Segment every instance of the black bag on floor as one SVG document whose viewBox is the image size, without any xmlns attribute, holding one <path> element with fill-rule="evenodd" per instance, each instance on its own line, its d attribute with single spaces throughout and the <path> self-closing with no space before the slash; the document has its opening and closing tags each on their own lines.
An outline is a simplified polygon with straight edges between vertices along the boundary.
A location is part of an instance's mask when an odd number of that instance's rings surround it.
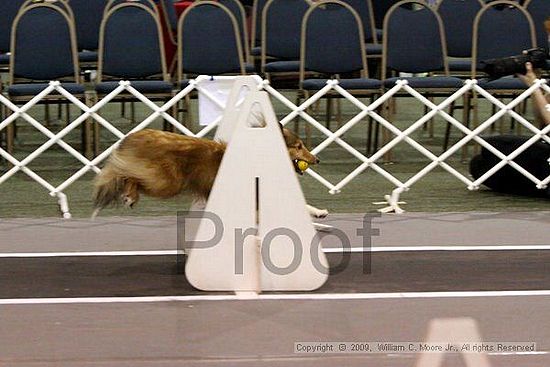
<svg viewBox="0 0 550 367">
<path fill-rule="evenodd" d="M 484 182 L 483 184 L 495 191 L 521 195 L 550 197 L 550 189 L 537 189 L 535 184 L 515 169 L 507 164 Z M 550 175 L 550 164 L 548 160 L 550 157 L 550 145 L 539 140 L 513 160 L 515 162 L 536 177 L 542 180 Z M 481 154 L 474 156 L 470 163 L 470 173 L 476 179 L 480 177 L 486 172 L 500 162 L 500 158 L 482 147 Z M 498 150 L 507 155 L 514 151 L 529 139 L 528 137 L 503 135 L 483 138 Z"/>
</svg>

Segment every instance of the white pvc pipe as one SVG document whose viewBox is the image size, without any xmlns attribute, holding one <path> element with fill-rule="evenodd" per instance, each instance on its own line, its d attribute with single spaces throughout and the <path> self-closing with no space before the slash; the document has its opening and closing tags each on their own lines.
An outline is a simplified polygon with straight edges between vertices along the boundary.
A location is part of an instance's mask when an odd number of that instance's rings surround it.
<svg viewBox="0 0 550 367">
<path fill-rule="evenodd" d="M 487 179 L 507 164 L 529 179 L 539 188 L 545 188 L 550 182 L 550 176 L 541 181 L 512 160 L 541 139 L 550 143 L 550 125 L 540 130 L 513 110 L 539 88 L 550 93 L 550 89 L 545 80 L 538 80 L 507 105 L 503 103 L 477 85 L 475 80 L 466 80 L 464 86 L 437 105 L 409 86 L 406 80 L 400 80 L 389 90 L 370 104 L 366 105 L 339 85 L 337 80 L 328 80 L 326 85 L 298 106 L 272 87 L 258 76 L 254 76 L 259 90 L 263 89 L 292 111 L 280 121 L 284 125 L 299 116 L 327 137 L 311 151 L 314 155 L 320 153 L 332 143 L 336 143 L 359 160 L 360 164 L 337 184 L 333 184 L 312 169 L 305 171 L 328 189 L 331 194 L 336 193 L 369 167 L 396 186 L 391 195 L 385 195 L 389 206 L 380 210 L 402 212 L 398 196 L 439 165 L 471 189 L 475 189 Z M 0 176 L 0 185 L 21 170 L 59 199 L 60 208 L 66 217 L 70 217 L 67 196 L 62 192 L 91 169 L 99 173 L 98 164 L 106 158 L 127 135 L 145 128 L 158 117 L 162 117 L 185 135 L 203 137 L 219 125 L 220 118 L 195 134 L 166 112 L 195 89 L 221 108 L 225 105 L 200 85 L 212 78 L 208 76 L 199 76 L 162 106 L 157 105 L 131 86 L 130 82 L 121 80 L 115 89 L 91 107 L 87 106 L 64 89 L 59 82 L 52 82 L 42 91 L 19 108 L 1 94 L 0 101 L 14 112 L 0 123 L 0 131 L 21 117 L 50 139 L 20 161 L 1 148 L 0 155 L 15 166 Z M 54 90 L 58 92 L 82 110 L 82 114 L 55 135 L 26 112 Z M 84 165 L 56 188 L 26 166 L 55 143 L 59 145 Z M 123 92 L 128 92 L 152 110 L 151 114 L 125 135 L 96 112 Z M 70 132 L 85 122 L 87 118 L 92 118 L 119 139 L 91 161 L 62 140 Z M 361 111 L 333 133 L 305 111 L 330 91 L 336 91 Z M 473 182 L 444 161 L 472 140 L 496 155 L 501 161 Z M 409 136 L 437 114 L 466 135 L 438 157 Z M 376 161 L 403 140 L 431 161 L 404 183 L 378 165 Z M 478 135 L 507 113 L 534 135 L 510 154 L 505 155 Z M 449 105 L 470 91 L 474 91 L 501 109 L 473 130 L 468 128 L 444 111 Z M 341 138 L 344 134 L 367 117 L 371 117 L 396 136 L 368 158 Z M 402 131 L 376 112 L 380 106 L 403 90 L 432 110 Z M 236 77 L 215 77 L 222 80 Z"/>
</svg>

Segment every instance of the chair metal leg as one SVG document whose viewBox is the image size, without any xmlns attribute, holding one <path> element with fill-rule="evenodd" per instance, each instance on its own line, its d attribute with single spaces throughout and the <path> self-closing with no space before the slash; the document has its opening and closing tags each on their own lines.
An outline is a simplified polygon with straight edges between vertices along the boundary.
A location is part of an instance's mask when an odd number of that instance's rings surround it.
<svg viewBox="0 0 550 367">
<path fill-rule="evenodd" d="M 312 141 L 311 130 L 312 132 L 311 126 L 308 122 L 304 121 L 304 128 L 306 139 L 306 146 L 308 149 L 312 149 Z"/>
<path fill-rule="evenodd" d="M 304 127 L 305 141 L 306 147 L 311 148 L 312 143 L 311 134 L 311 127 L 308 122 L 304 120 Z M 304 96 L 303 96 L 306 101 L 310 98 L 310 96 L 309 92 L 305 92 Z M 307 113 L 311 112 L 311 107 L 306 110 L 306 114 Z M 297 125 L 299 125 L 301 120 L 298 116 Z M 300 95 L 299 98 L 301 97 Z"/>
<path fill-rule="evenodd" d="M 92 121 L 93 135 L 92 140 L 93 138 L 93 155 L 95 156 L 99 155 L 100 145 L 100 129 L 101 125 L 94 119 Z M 99 99 L 98 99 L 97 95 L 93 95 L 91 99 L 90 97 L 90 102 L 94 105 L 97 103 Z"/>
<path fill-rule="evenodd" d="M 189 94 L 188 93 L 185 97 L 184 104 L 184 117 L 183 121 L 185 126 L 190 129 L 192 128 L 192 115 L 191 98 Z"/>
<path fill-rule="evenodd" d="M 369 114 L 367 125 L 367 132 L 366 147 L 365 152 L 368 157 L 372 152 L 372 143 L 373 123 L 373 119 Z M 371 104 L 373 101 L 373 97 L 371 97 Z"/>
<path fill-rule="evenodd" d="M 69 125 L 71 120 L 70 119 L 71 115 L 70 117 L 70 108 L 71 106 L 68 102 L 65 106 L 66 110 L 66 125 Z"/>
<path fill-rule="evenodd" d="M 340 129 L 338 128 L 342 127 L 342 109 L 341 102 L 342 102 L 341 98 L 337 98 L 336 101 L 336 110 L 337 128 Z"/>
<path fill-rule="evenodd" d="M 326 128 L 330 130 L 330 123 L 332 112 L 332 97 L 330 96 L 328 96 L 326 102 L 326 109 L 325 124 Z"/>
<path fill-rule="evenodd" d="M 301 119 L 299 115 L 296 118 L 294 123 L 293 126 L 294 133 L 299 134 L 300 123 Z M 301 103 L 302 98 L 301 91 L 297 91 L 296 98 L 296 106 L 299 106 Z M 307 100 L 307 96 L 305 99 Z"/>
<path fill-rule="evenodd" d="M 502 135 L 505 133 L 504 128 L 505 130 L 504 122 L 504 118 L 502 117 L 498 120 L 499 128 L 499 134 Z M 496 105 L 492 104 L 492 115 L 495 115 L 497 111 L 497 109 Z M 494 124 L 493 125 L 494 127 Z"/>
<path fill-rule="evenodd" d="M 470 126 L 470 113 L 472 109 L 472 99 L 475 98 L 475 91 L 473 97 L 470 92 L 464 93 L 463 121 L 463 122 L 468 129 Z M 468 155 L 468 147 L 469 143 L 463 145 L 461 149 L 461 159 L 464 163 L 467 159 Z M 476 113 L 477 107 L 474 100 L 473 110 L 474 114 Z"/>
<path fill-rule="evenodd" d="M 171 107 L 170 112 L 170 117 L 171 115 L 174 119 L 178 120 L 178 104 L 176 103 Z M 172 132 L 176 132 L 176 130 L 175 126 L 170 123 L 168 123 L 165 121 L 169 126 L 169 131 Z M 172 98 L 174 95 L 175 94 L 172 94 Z"/>
<path fill-rule="evenodd" d="M 449 144 L 450 139 L 451 125 L 448 121 L 446 127 L 443 144 L 443 151 L 444 153 L 447 149 Z M 453 101 L 449 107 L 449 116 L 454 117 L 455 106 L 455 102 Z"/>
<path fill-rule="evenodd" d="M 15 119 L 13 122 L 9 124 L 6 128 L 6 150 L 9 154 L 13 154 L 14 149 L 15 129 Z M 11 109 L 7 109 L 6 117 L 10 116 L 12 113 Z M 12 163 L 8 161 L 7 166 L 9 170 L 13 167 Z"/>
<path fill-rule="evenodd" d="M 367 123 L 367 135 L 365 152 L 368 157 L 371 153 L 372 141 L 373 125 L 373 121 L 372 118 L 369 117 L 369 119 Z"/>
<path fill-rule="evenodd" d="M 422 130 L 426 131 L 428 130 L 428 126 L 431 120 L 431 118 L 429 122 L 428 120 L 423 126 L 422 124 Z M 424 116 L 428 114 L 429 110 L 428 106 L 424 105 Z M 432 102 L 432 98 L 430 97 L 428 97 L 428 99 L 431 103 Z"/>
<path fill-rule="evenodd" d="M 433 139 L 434 137 L 434 123 L 435 117 L 432 117 L 427 123 L 428 131 L 428 135 L 430 139 Z M 428 97 L 429 100 L 433 103 L 434 103 L 434 97 Z"/>
<path fill-rule="evenodd" d="M 92 144 L 92 126 L 93 120 L 90 116 L 83 122 L 83 139 L 82 143 L 84 147 L 84 151 L 85 155 L 88 159 L 92 159 L 94 155 L 94 150 Z M 86 92 L 85 95 L 85 103 L 88 108 L 93 106 L 92 100 Z M 67 119 L 69 120 L 70 115 L 69 110 L 69 105 L 67 105 Z"/>
<path fill-rule="evenodd" d="M 50 126 L 51 121 L 50 118 L 50 105 L 48 104 L 44 104 L 45 112 L 45 118 L 46 126 Z"/>
<path fill-rule="evenodd" d="M 131 122 L 134 123 L 136 122 L 135 113 L 135 102 L 130 102 L 131 116 Z"/>
<path fill-rule="evenodd" d="M 520 103 L 515 110 L 521 115 L 524 116 L 526 115 L 526 107 L 527 103 L 526 101 L 522 101 L 524 102 Z M 523 125 L 520 123 L 516 123 L 516 121 L 512 118 L 513 125 L 514 123 L 516 127 L 516 129 L 515 129 L 517 134 L 520 135 L 522 134 Z"/>
<path fill-rule="evenodd" d="M 473 113 L 474 111 L 474 118 L 471 129 L 472 128 L 473 129 L 477 128 L 480 124 L 479 111 L 480 110 L 479 105 L 479 97 L 477 93 L 474 93 L 474 98 L 475 100 Z M 481 150 L 480 151 L 481 147 L 477 144 L 474 144 L 473 147 L 472 152 L 473 150 L 473 155 L 477 155 Z"/>
<path fill-rule="evenodd" d="M 392 103 L 394 106 L 393 98 L 389 101 L 384 103 L 382 109 L 382 117 L 391 123 L 390 118 L 392 114 Z M 382 144 L 385 145 L 389 143 L 391 138 L 390 131 L 389 133 L 388 129 L 383 129 L 382 134 Z M 384 163 L 388 163 L 392 162 L 392 158 L 393 154 L 391 149 L 383 155 L 383 159 Z"/>
<path fill-rule="evenodd" d="M 380 126 L 380 123 L 377 123 L 379 122 L 373 120 L 374 124 L 374 143 L 373 152 L 374 152 L 378 151 L 379 147 Z"/>
</svg>

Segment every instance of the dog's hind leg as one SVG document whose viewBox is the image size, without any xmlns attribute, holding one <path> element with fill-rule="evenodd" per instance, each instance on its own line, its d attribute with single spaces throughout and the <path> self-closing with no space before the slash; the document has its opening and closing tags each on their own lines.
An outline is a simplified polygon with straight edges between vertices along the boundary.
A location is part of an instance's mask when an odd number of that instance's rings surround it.
<svg viewBox="0 0 550 367">
<path fill-rule="evenodd" d="M 125 206 L 130 208 L 139 201 L 139 194 L 138 190 L 139 184 L 137 180 L 130 178 L 125 179 L 124 188 L 121 198 L 124 205 Z"/>
<path fill-rule="evenodd" d="M 92 220 L 96 220 L 95 219 L 98 215 L 101 209 L 102 208 L 95 208 L 92 214 L 90 219 Z"/>
</svg>

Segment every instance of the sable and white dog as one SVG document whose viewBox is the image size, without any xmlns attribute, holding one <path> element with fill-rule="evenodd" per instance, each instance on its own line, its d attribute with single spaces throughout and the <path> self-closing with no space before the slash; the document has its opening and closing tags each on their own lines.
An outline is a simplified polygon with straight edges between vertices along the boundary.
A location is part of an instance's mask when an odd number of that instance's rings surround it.
<svg viewBox="0 0 550 367">
<path fill-rule="evenodd" d="M 101 209 L 110 205 L 124 205 L 132 208 L 138 201 L 141 194 L 157 198 L 171 198 L 181 194 L 188 194 L 199 200 L 207 200 L 211 190 L 226 148 L 226 143 L 168 132 L 146 129 L 127 136 L 113 152 L 95 181 L 94 194 L 94 218 Z M 294 163 L 296 172 L 302 174 L 297 161 L 304 161 L 311 165 L 319 163 L 319 159 L 309 152 L 302 141 L 288 129 L 281 128 L 290 158 Z M 308 210 L 313 217 L 321 218 L 327 216 L 329 211 L 308 206 Z"/>
</svg>

